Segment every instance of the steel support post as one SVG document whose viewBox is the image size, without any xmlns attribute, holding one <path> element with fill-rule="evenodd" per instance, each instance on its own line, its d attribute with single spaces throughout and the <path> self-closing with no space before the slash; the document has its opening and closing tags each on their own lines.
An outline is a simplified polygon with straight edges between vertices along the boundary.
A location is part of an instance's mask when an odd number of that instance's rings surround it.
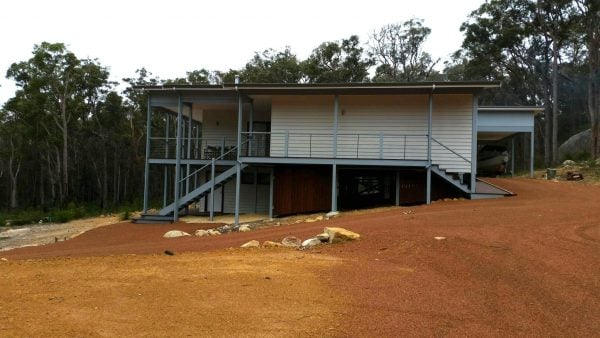
<svg viewBox="0 0 600 338">
<path fill-rule="evenodd" d="M 215 160 L 213 157 L 211 160 L 211 182 L 210 203 L 210 221 L 214 221 L 214 208 L 215 188 Z"/>
<path fill-rule="evenodd" d="M 150 93 L 148 93 L 147 104 L 147 113 L 146 136 L 146 154 L 145 159 L 144 182 L 143 212 L 144 214 L 147 213 L 148 208 L 149 192 L 149 175 L 150 165 L 149 161 L 150 157 L 151 133 L 151 113 L 152 115 L 151 98 Z"/>
<path fill-rule="evenodd" d="M 514 177 L 515 169 L 515 138 L 514 134 L 511 138 L 511 177 Z"/>
<path fill-rule="evenodd" d="M 241 182 L 241 165 L 240 161 L 241 149 L 241 134 L 242 126 L 243 108 L 243 104 L 242 95 L 238 92 L 238 110 L 237 133 L 237 150 L 236 173 L 236 178 L 235 201 L 235 205 L 234 224 L 239 226 L 239 217 L 240 209 L 239 211 L 240 204 Z"/>
<path fill-rule="evenodd" d="M 428 97 L 428 131 L 427 136 L 428 134 L 427 147 L 427 170 L 426 191 L 426 204 L 431 204 L 431 176 L 432 154 L 432 131 L 433 109 L 433 88 Z"/>
<path fill-rule="evenodd" d="M 471 168 L 470 187 L 471 193 L 476 193 L 476 185 L 477 163 L 477 150 L 478 146 L 477 135 L 478 111 L 478 95 L 474 93 L 473 98 L 472 107 L 472 131 L 471 154 Z"/>
<path fill-rule="evenodd" d="M 400 205 L 400 172 L 398 171 L 396 171 L 396 179 L 395 184 L 396 188 L 395 195 L 395 205 L 398 206 Z"/>
<path fill-rule="evenodd" d="M 168 184 L 168 165 L 164 165 L 163 182 L 163 208 L 167 206 Z M 169 153 L 169 149 L 170 119 L 171 119 L 169 114 L 166 114 L 165 138 L 165 159 L 168 159 Z"/>
<path fill-rule="evenodd" d="M 174 222 L 177 222 L 179 218 L 179 209 L 180 187 L 181 163 L 181 149 L 182 137 L 181 133 L 182 129 L 183 107 L 183 102 L 181 96 L 179 96 L 178 101 L 178 115 L 176 123 L 176 163 L 175 167 L 174 190 L 174 211 L 173 218 Z"/>
<path fill-rule="evenodd" d="M 189 106 L 189 115 L 187 139 L 187 155 L 186 159 L 189 160 L 191 159 L 191 155 L 192 135 L 192 129 L 193 113 L 193 109 L 191 103 Z M 190 183 L 191 179 L 189 176 L 191 172 L 191 166 L 188 160 L 188 164 L 186 166 L 186 194 L 190 192 Z"/>
<path fill-rule="evenodd" d="M 530 178 L 533 178 L 534 176 L 534 158 L 535 154 L 534 141 L 534 130 L 533 127 L 530 133 Z"/>
<path fill-rule="evenodd" d="M 272 167 L 270 171 L 270 176 L 269 205 L 269 219 L 273 219 L 274 203 L 274 168 Z"/>
</svg>

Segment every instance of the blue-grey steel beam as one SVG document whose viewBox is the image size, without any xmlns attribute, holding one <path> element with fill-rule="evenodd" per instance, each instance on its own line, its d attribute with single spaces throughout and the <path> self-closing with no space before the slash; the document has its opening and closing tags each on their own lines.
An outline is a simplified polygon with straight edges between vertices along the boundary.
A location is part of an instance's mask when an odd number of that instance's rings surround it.
<svg viewBox="0 0 600 338">
<path fill-rule="evenodd" d="M 511 177 L 514 177 L 515 167 L 515 136 L 514 134 L 511 138 Z"/>
<path fill-rule="evenodd" d="M 269 197 L 269 219 L 273 219 L 274 203 L 274 167 L 270 167 L 270 178 Z"/>
<path fill-rule="evenodd" d="M 146 155 L 145 162 L 144 185 L 143 213 L 146 213 L 148 209 L 149 191 L 149 176 L 150 172 L 149 171 L 150 163 L 149 161 L 150 157 L 151 123 L 152 106 L 151 105 L 151 96 L 148 92 L 147 105 L 147 113 L 146 136 Z"/>
<path fill-rule="evenodd" d="M 189 108 L 189 112 L 187 140 L 187 154 L 186 158 L 191 160 L 191 155 L 192 133 L 193 110 L 193 109 L 192 105 L 190 103 Z M 190 184 L 191 178 L 189 177 L 191 170 L 190 165 L 189 162 L 186 166 L 186 194 L 190 192 Z"/>
<path fill-rule="evenodd" d="M 241 93 L 238 93 L 238 106 L 237 141 L 237 150 L 236 173 L 236 180 L 235 199 L 235 203 L 234 224 L 239 225 L 240 202 L 241 184 L 241 165 L 240 161 L 241 155 L 241 132 L 242 128 L 243 108 L 243 102 Z"/>
<path fill-rule="evenodd" d="M 179 218 L 179 209 L 180 187 L 181 163 L 182 124 L 183 112 L 183 104 L 181 96 L 179 96 L 178 109 L 178 115 L 176 123 L 176 160 L 175 167 L 174 190 L 174 200 L 175 208 L 174 212 L 173 217 L 174 222 L 177 222 Z"/>
<path fill-rule="evenodd" d="M 534 176 L 534 158 L 535 154 L 534 141 L 534 128 L 532 128 L 530 134 L 530 178 L 533 178 Z"/>
<path fill-rule="evenodd" d="M 399 206 L 400 202 L 400 172 L 398 171 L 396 171 L 396 180 L 395 184 L 396 188 L 395 195 L 395 205 L 398 206 Z"/>
<path fill-rule="evenodd" d="M 215 158 L 211 159 L 211 180 L 210 201 L 210 207 L 209 205 L 210 211 L 209 209 L 210 215 L 210 221 L 214 221 L 214 208 L 215 202 L 214 204 L 215 192 Z"/>
<path fill-rule="evenodd" d="M 169 144 L 170 124 L 171 116 L 168 114 L 166 114 L 165 141 L 165 159 L 168 159 L 169 153 Z M 168 182 L 168 166 L 164 164 L 163 191 L 163 208 L 167 206 Z"/>
<path fill-rule="evenodd" d="M 427 147 L 427 170 L 426 193 L 426 204 L 431 204 L 431 175 L 432 155 L 432 133 L 433 111 L 433 93 L 434 87 L 431 92 L 428 97 L 428 131 L 427 136 L 428 134 Z"/>
<path fill-rule="evenodd" d="M 332 176 L 331 199 L 331 211 L 336 212 L 338 208 L 337 203 L 337 166 L 336 162 L 337 154 L 337 145 L 338 123 L 338 117 L 340 108 L 339 105 L 339 96 L 335 94 L 334 98 L 333 127 L 333 155 Z"/>
<path fill-rule="evenodd" d="M 471 154 L 471 172 L 470 183 L 471 193 L 476 193 L 476 185 L 477 163 L 477 149 L 478 145 L 477 138 L 477 128 L 478 118 L 477 120 L 478 112 L 478 95 L 473 93 L 472 102 L 472 131 Z"/>
<path fill-rule="evenodd" d="M 249 129 L 248 152 L 248 156 L 252 156 L 252 154 L 253 134 L 254 112 L 254 106 L 253 101 L 251 101 L 249 113 Z"/>
</svg>

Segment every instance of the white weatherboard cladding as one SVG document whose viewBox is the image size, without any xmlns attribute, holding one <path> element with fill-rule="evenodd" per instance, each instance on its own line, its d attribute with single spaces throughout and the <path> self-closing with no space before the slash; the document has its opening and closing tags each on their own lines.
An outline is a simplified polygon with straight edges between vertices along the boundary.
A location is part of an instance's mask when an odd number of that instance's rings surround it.
<svg viewBox="0 0 600 338">
<path fill-rule="evenodd" d="M 424 95 L 370 95 L 368 96 L 340 96 L 340 115 L 338 119 L 338 157 L 347 158 L 373 158 L 419 160 L 427 160 L 427 111 L 428 97 Z"/>
<path fill-rule="evenodd" d="M 427 160 L 427 143 L 428 95 L 356 95 L 358 96 L 340 96 L 340 114 L 338 118 L 338 139 L 337 154 L 339 158 L 373 158 L 423 160 Z M 285 139 L 288 132 L 288 157 L 332 157 L 333 152 L 332 141 L 334 100 L 332 96 L 281 96 L 273 98 L 272 111 L 272 123 L 271 156 L 278 157 L 285 157 Z M 451 152 L 454 151 L 470 161 L 471 155 L 472 123 L 472 95 L 450 94 L 434 94 L 432 133 L 434 138 L 453 151 L 451 151 L 436 143 L 432 142 L 432 162 L 451 172 L 470 172 L 471 164 Z"/>
<path fill-rule="evenodd" d="M 209 145 L 215 147 L 221 147 L 224 138 L 226 147 L 237 145 L 237 112 L 230 110 L 225 110 L 219 111 L 217 110 L 203 111 L 202 132 L 202 136 L 203 146 Z"/>
<path fill-rule="evenodd" d="M 472 132 L 472 116 L 473 110 L 472 95 L 444 94 L 437 94 L 433 96 L 433 113 L 432 134 L 433 138 L 440 142 L 450 149 L 459 154 L 467 160 L 471 160 Z M 432 146 L 432 163 L 438 165 L 449 172 L 457 172 L 466 173 L 471 171 L 471 164 L 433 141 Z"/>
<path fill-rule="evenodd" d="M 332 140 L 334 100 L 334 96 L 275 96 L 272 100 L 271 123 L 271 157 L 284 157 L 286 132 L 289 132 L 288 157 L 317 157 L 328 158 L 332 157 Z"/>
</svg>

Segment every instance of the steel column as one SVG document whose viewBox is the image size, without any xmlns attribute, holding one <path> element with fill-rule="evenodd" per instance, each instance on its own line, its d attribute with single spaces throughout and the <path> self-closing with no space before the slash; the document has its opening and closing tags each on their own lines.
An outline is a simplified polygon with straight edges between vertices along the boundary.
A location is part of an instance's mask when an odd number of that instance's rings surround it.
<svg viewBox="0 0 600 338">
<path fill-rule="evenodd" d="M 270 176 L 269 205 L 269 219 L 273 219 L 274 201 L 274 169 L 272 166 L 270 172 Z"/>
<path fill-rule="evenodd" d="M 210 217 L 210 221 L 214 221 L 214 207 L 215 187 L 215 160 L 213 157 L 211 160 L 211 182 L 210 203 L 210 208 L 209 213 Z"/>
<path fill-rule="evenodd" d="M 426 192 L 426 203 L 429 204 L 431 203 L 431 176 L 432 154 L 432 137 L 433 103 L 433 93 L 434 87 L 428 97 L 428 122 L 427 159 L 427 169 Z"/>
<path fill-rule="evenodd" d="M 534 157 L 535 155 L 534 150 L 535 152 L 534 143 L 534 129 L 533 127 L 530 133 L 530 178 L 533 178 L 534 176 Z"/>
<path fill-rule="evenodd" d="M 331 205 L 332 205 L 331 210 L 332 212 L 336 212 L 338 208 L 337 203 L 337 164 L 334 163 L 332 166 L 332 185 L 331 200 L 332 198 Z"/>
<path fill-rule="evenodd" d="M 192 129 L 193 111 L 193 107 L 190 103 L 189 108 L 189 115 L 187 139 L 188 139 L 187 150 L 187 160 L 191 159 L 191 153 L 192 133 Z M 190 192 L 190 182 L 191 178 L 189 177 L 190 173 L 190 164 L 188 163 L 186 167 L 186 194 Z"/>
<path fill-rule="evenodd" d="M 164 171 L 163 176 L 164 174 L 163 183 L 163 208 L 167 206 L 167 199 L 168 191 L 167 187 L 168 183 L 168 167 L 166 164 L 164 167 Z M 169 153 L 169 144 L 170 120 L 171 118 L 169 114 L 166 114 L 166 118 L 165 135 L 166 139 L 165 140 L 165 158 L 168 159 Z"/>
<path fill-rule="evenodd" d="M 253 100 L 250 105 L 249 116 L 249 129 L 248 148 L 248 152 L 247 156 L 252 156 L 252 143 L 254 135 L 253 134 L 254 111 Z"/>
<path fill-rule="evenodd" d="M 515 166 L 514 161 L 515 163 L 515 138 L 514 134 L 511 138 L 511 177 L 514 177 Z"/>
<path fill-rule="evenodd" d="M 242 126 L 243 108 L 243 104 L 242 95 L 238 92 L 238 107 L 237 140 L 237 150 L 236 173 L 236 180 L 235 199 L 235 203 L 234 224 L 239 226 L 239 214 L 241 186 L 241 165 L 240 161 L 241 151 L 241 134 Z"/>
<path fill-rule="evenodd" d="M 427 188 L 426 197 L 426 204 L 431 204 L 431 167 L 428 167 L 427 169 L 426 176 L 427 174 L 426 181 Z"/>
<path fill-rule="evenodd" d="M 150 165 L 149 160 L 150 156 L 151 122 L 151 116 L 152 112 L 151 103 L 150 93 L 148 93 L 147 104 L 147 121 L 146 128 L 146 156 L 145 160 L 144 183 L 144 187 L 143 210 L 143 214 L 147 213 L 148 208 L 149 192 L 149 167 Z"/>
<path fill-rule="evenodd" d="M 339 104 L 339 96 L 335 94 L 334 99 L 334 103 L 333 130 L 333 142 L 332 146 L 333 152 L 333 159 L 337 158 L 337 146 L 338 126 Z"/>
<path fill-rule="evenodd" d="M 181 152 L 182 134 L 181 136 L 182 129 L 183 107 L 183 102 L 180 94 L 178 100 L 178 115 L 176 123 L 176 163 L 175 168 L 174 191 L 174 213 L 173 218 L 174 222 L 177 222 L 179 218 L 180 179 L 181 169 Z"/>
<path fill-rule="evenodd" d="M 396 188 L 395 199 L 395 205 L 398 206 L 399 206 L 400 202 L 400 172 L 398 171 L 396 171 L 396 180 L 395 184 Z"/>
<path fill-rule="evenodd" d="M 477 140 L 478 106 L 478 95 L 474 93 L 473 98 L 472 106 L 473 104 L 472 113 L 472 131 L 471 154 L 471 167 L 470 188 L 472 193 L 476 193 L 476 185 L 477 163 L 477 150 L 478 144 Z"/>
</svg>

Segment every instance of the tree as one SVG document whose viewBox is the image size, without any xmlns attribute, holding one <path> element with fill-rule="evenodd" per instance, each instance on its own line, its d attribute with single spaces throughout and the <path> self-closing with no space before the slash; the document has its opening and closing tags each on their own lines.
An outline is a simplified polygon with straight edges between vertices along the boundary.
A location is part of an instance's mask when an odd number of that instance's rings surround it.
<svg viewBox="0 0 600 338">
<path fill-rule="evenodd" d="M 216 84 L 221 83 L 220 72 L 211 71 L 201 68 L 203 69 L 186 72 L 186 78 L 180 78 L 170 79 L 163 82 L 163 84 L 186 84 L 193 85 Z"/>
<path fill-rule="evenodd" d="M 358 36 L 352 35 L 349 39 L 344 39 L 339 42 L 325 42 L 315 49 L 313 51 L 309 58 L 301 63 L 302 70 L 307 78 L 307 82 L 314 83 L 330 83 L 363 82 L 368 80 L 368 70 L 372 63 L 370 59 L 363 57 L 364 51 L 360 44 Z"/>
<path fill-rule="evenodd" d="M 273 49 L 268 49 L 259 54 L 256 52 L 254 56 L 239 73 L 242 81 L 250 83 L 298 83 L 302 77 L 301 67 L 297 58 L 291 51 L 288 46 L 282 51 L 276 51 Z"/>
<path fill-rule="evenodd" d="M 93 60 L 86 59 L 80 60 L 61 43 L 53 43 L 43 42 L 39 45 L 35 45 L 33 51 L 33 57 L 26 61 L 11 64 L 6 76 L 13 79 L 21 90 L 28 95 L 43 95 L 46 99 L 45 106 L 39 112 L 51 116 L 62 137 L 62 151 L 61 166 L 62 170 L 61 183 L 61 200 L 69 195 L 69 135 L 72 121 L 80 117 L 85 112 L 81 109 L 85 104 L 85 100 L 92 95 L 96 95 L 96 91 L 107 85 L 108 71 Z"/>
<path fill-rule="evenodd" d="M 423 44 L 431 32 L 430 28 L 423 26 L 423 20 L 419 19 L 412 19 L 400 24 L 392 24 L 384 26 L 378 31 L 373 33 L 369 42 L 369 55 L 375 59 L 377 67 L 373 81 L 400 81 L 407 82 L 428 80 L 435 73 L 433 68 L 439 60 L 433 61 L 430 55 L 423 50 Z"/>
<path fill-rule="evenodd" d="M 462 24 L 461 29 L 465 34 L 462 55 L 468 59 L 466 66 L 486 79 L 502 80 L 506 85 L 503 93 L 508 95 L 495 99 L 503 99 L 509 102 L 492 102 L 508 104 L 542 104 L 547 108 L 543 117 L 544 127 L 543 137 L 544 143 L 544 157 L 546 166 L 555 161 L 557 144 L 559 100 L 558 96 L 559 64 L 565 56 L 564 49 L 569 38 L 572 22 L 571 2 L 567 0 L 559 0 L 550 2 L 529 0 L 492 0 L 483 4 L 469 16 L 469 21 Z"/>
</svg>

